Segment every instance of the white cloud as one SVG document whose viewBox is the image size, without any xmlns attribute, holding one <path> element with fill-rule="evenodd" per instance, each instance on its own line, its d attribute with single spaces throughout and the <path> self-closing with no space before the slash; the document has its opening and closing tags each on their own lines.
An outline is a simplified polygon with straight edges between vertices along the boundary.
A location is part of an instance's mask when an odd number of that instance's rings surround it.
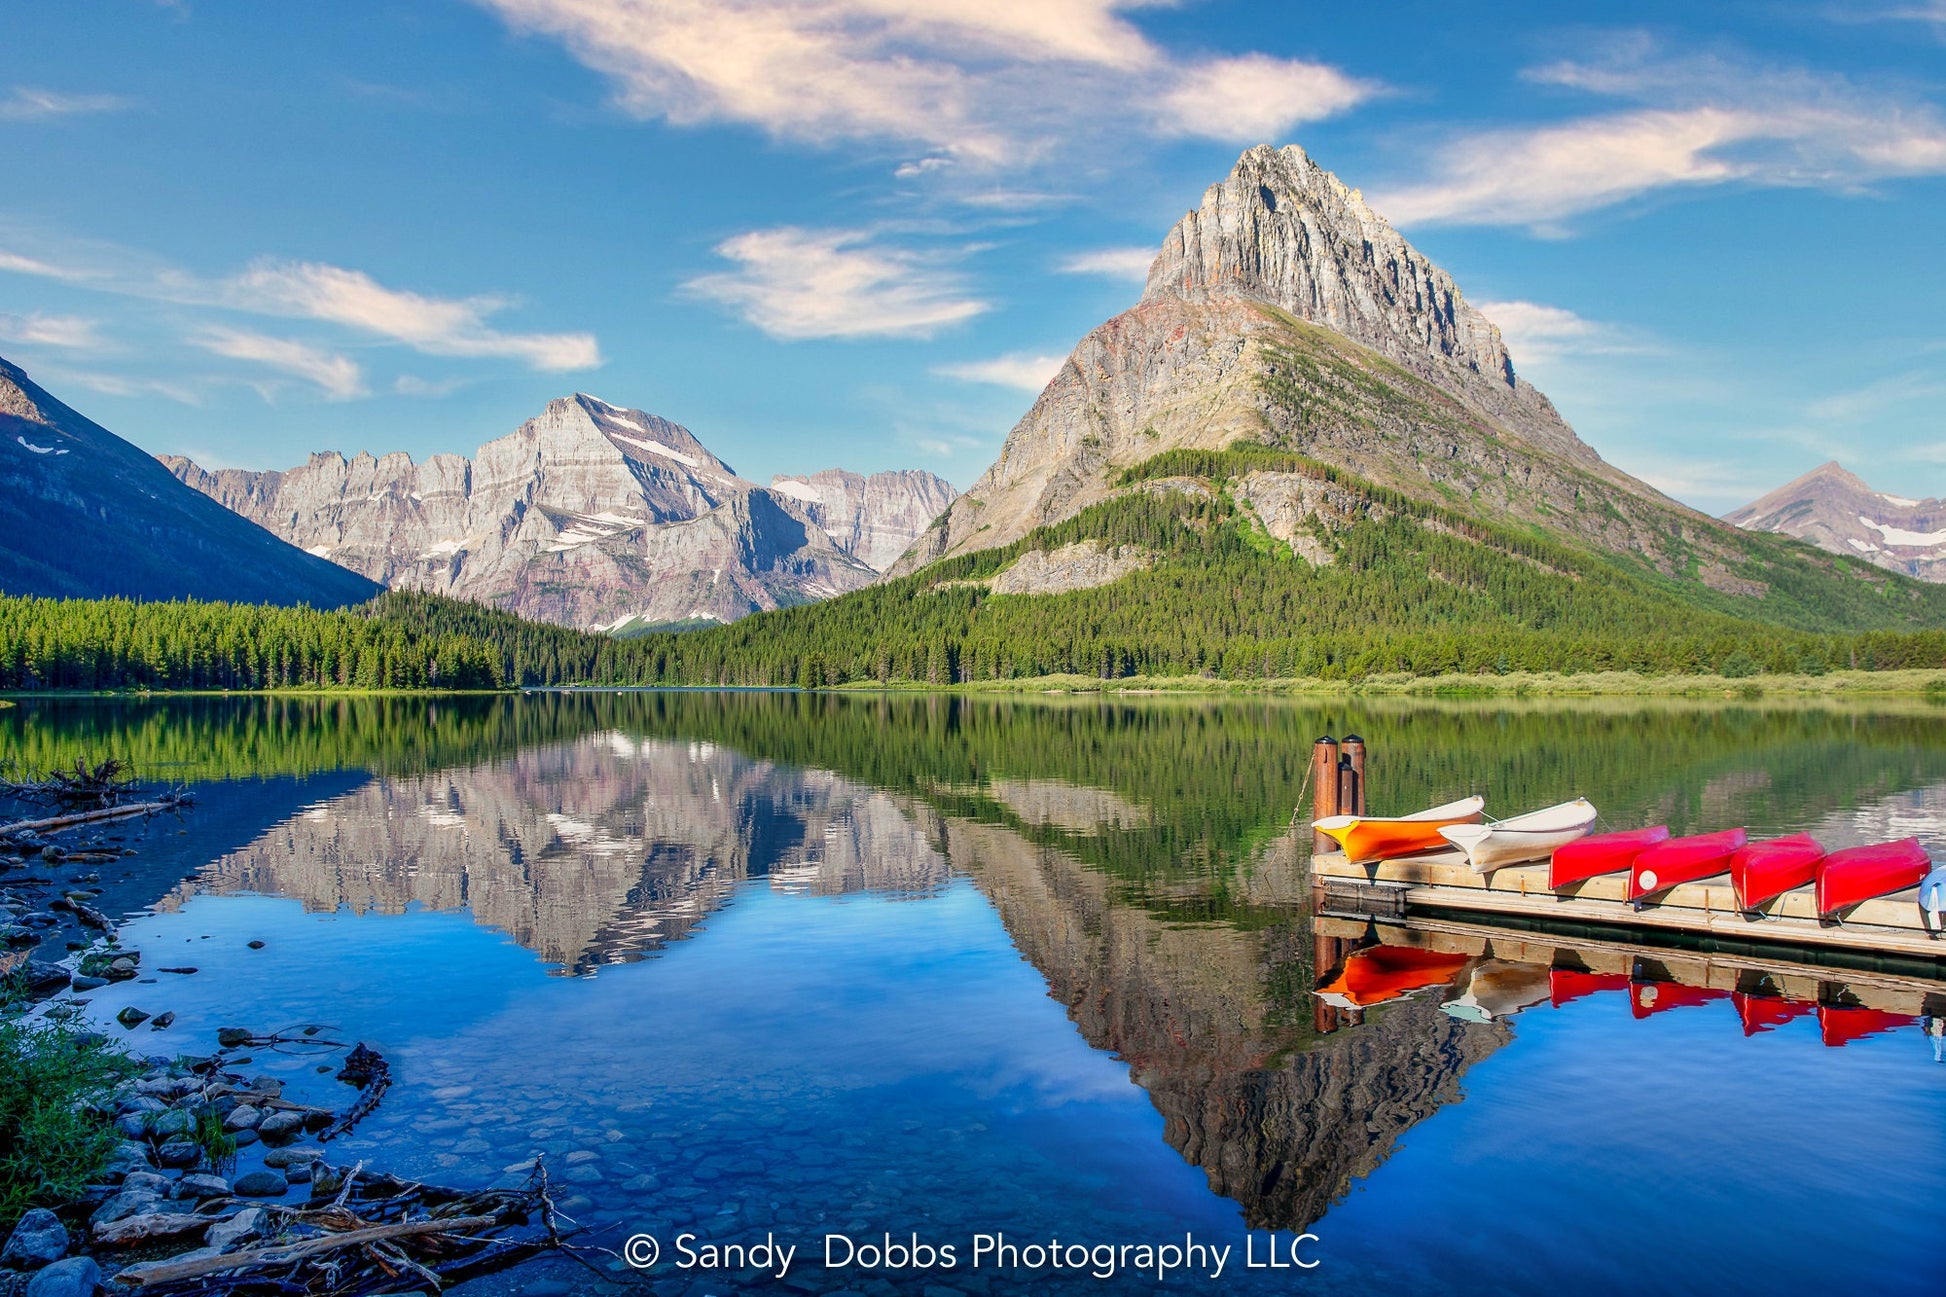
<svg viewBox="0 0 1946 1297">
<path fill-rule="evenodd" d="M 1140 282 L 1146 281 L 1149 270 L 1157 254 L 1157 249 L 1152 247 L 1110 247 L 1069 256 L 1059 263 L 1058 268 L 1063 273 L 1097 275 Z"/>
<path fill-rule="evenodd" d="M 934 368 L 933 373 L 966 381 L 998 385 L 1038 393 L 1052 380 L 1067 358 L 1061 355 L 1030 355 L 1011 353 L 988 360 L 941 365 Z"/>
<path fill-rule="evenodd" d="M 255 311 L 328 321 L 394 339 L 427 354 L 518 359 L 536 370 L 553 372 L 591 368 L 602 362 L 592 334 L 505 334 L 486 325 L 485 317 L 507 306 L 505 299 L 484 296 L 465 299 L 436 298 L 383 286 L 363 272 L 319 263 L 265 261 L 224 282 L 225 294 L 232 304 Z"/>
<path fill-rule="evenodd" d="M 490 326 L 487 318 L 513 305 L 508 298 L 490 295 L 448 299 L 385 286 L 363 271 L 314 262 L 261 259 L 235 274 L 215 279 L 199 276 L 129 249 L 89 244 L 50 255 L 0 247 L 0 270 L 73 284 L 112 294 L 188 306 L 331 323 L 404 344 L 426 355 L 515 359 L 536 370 L 552 372 L 592 368 L 603 363 L 596 338 L 590 333 L 507 333 Z"/>
<path fill-rule="evenodd" d="M 24 315 L 0 313 L 0 339 L 13 343 L 81 350 L 99 349 L 106 344 L 98 333 L 99 322 L 84 317 L 57 315 L 35 312 Z"/>
<path fill-rule="evenodd" d="M 1558 63 L 1528 71 L 1530 81 L 1601 96 L 1637 101 L 1638 106 L 1538 127 L 1494 130 L 1453 138 L 1433 161 L 1430 179 L 1377 192 L 1372 205 L 1397 223 L 1519 224 L 1547 229 L 1573 216 L 1664 189 L 1737 183 L 1775 187 L 1818 187 L 1847 192 L 1892 177 L 1946 173 L 1946 124 L 1935 105 L 1806 70 L 1747 64 L 1716 57 L 1659 59 L 1651 42 L 1625 41 L 1607 61 Z"/>
<path fill-rule="evenodd" d="M 78 386 L 109 395 L 121 397 L 136 397 L 159 395 L 189 406 L 203 405 L 203 394 L 197 387 L 186 383 L 128 377 L 124 375 L 73 369 L 58 365 L 37 365 L 37 378 L 45 384 L 64 386 Z"/>
<path fill-rule="evenodd" d="M 781 339 L 888 337 L 928 337 L 947 325 L 963 321 L 988 310 L 988 303 L 968 294 L 962 276 L 912 252 L 873 244 L 870 231 L 819 231 L 787 226 L 741 234 L 717 246 L 717 254 L 738 264 L 738 270 L 693 278 L 684 287 L 694 295 L 725 305 L 770 336 Z"/>
<path fill-rule="evenodd" d="M 1377 85 L 1351 77 L 1327 65 L 1250 54 L 1238 57 L 1215 59 L 1184 68 L 1172 88 L 1162 95 L 1157 123 L 1164 134 L 1231 140 L 1270 140 L 1294 123 L 1324 119 L 1350 109 L 1376 93 Z"/>
<path fill-rule="evenodd" d="M 1479 301 L 1473 305 L 1499 328 L 1517 364 L 1524 362 L 1547 362 L 1565 355 L 1636 355 L 1653 353 L 1658 349 L 1626 330 L 1585 318 L 1565 308 L 1523 300 Z"/>
<path fill-rule="evenodd" d="M 609 79 L 623 111 L 682 125 L 729 121 L 757 126 L 775 136 L 815 143 L 876 139 L 916 145 L 936 156 L 986 163 L 1015 163 L 1043 156 L 1052 143 L 1116 124 L 1251 142 L 1359 103 L 1373 88 L 1324 65 L 1253 54 L 1198 63 L 1176 60 L 1122 16 L 1154 0 L 475 0 L 520 31 L 558 39 L 582 63 Z"/>
<path fill-rule="evenodd" d="M 118 111 L 131 106 L 131 100 L 113 94 L 73 94 L 17 85 L 0 103 L 0 121 L 30 121 Z"/>
<path fill-rule="evenodd" d="M 350 400 L 366 394 L 361 369 L 349 358 L 302 342 L 239 329 L 212 328 L 190 338 L 192 344 L 223 357 L 257 363 L 315 384 L 332 400 Z"/>
</svg>

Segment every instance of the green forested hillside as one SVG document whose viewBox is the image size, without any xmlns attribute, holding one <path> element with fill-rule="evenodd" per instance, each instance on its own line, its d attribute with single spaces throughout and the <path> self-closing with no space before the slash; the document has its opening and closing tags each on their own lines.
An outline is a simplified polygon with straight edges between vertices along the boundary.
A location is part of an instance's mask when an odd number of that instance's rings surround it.
<svg viewBox="0 0 1946 1297">
<path fill-rule="evenodd" d="M 667 681 L 819 685 L 858 680 L 948 682 L 1076 673 L 1106 677 L 1205 673 L 1228 677 L 1351 679 L 1371 674 L 1629 669 L 1649 673 L 1736 670 L 1788 671 L 1946 665 L 1946 591 L 1895 579 L 1828 580 L 1819 575 L 1826 556 L 1780 541 L 1772 565 L 1782 577 L 1767 600 L 1738 598 L 1531 532 L 1496 526 L 1365 483 L 1291 453 L 1243 446 L 1226 452 L 1173 451 L 1127 472 L 1123 483 L 1164 487 L 1189 477 L 1208 489 L 1131 490 L 1011 545 L 948 559 L 907 577 L 821 604 L 754 616 L 719 629 L 639 641 L 653 656 L 652 677 Z M 1319 536 L 1333 560 L 1321 567 L 1296 557 L 1233 501 L 1228 488 L 1257 468 L 1312 475 L 1359 494 L 1373 509 L 1353 526 Z M 1137 547 L 1153 556 L 1153 566 L 1105 586 L 1050 595 L 996 595 L 985 582 L 1029 549 L 1051 550 L 1087 539 Z"/>
</svg>

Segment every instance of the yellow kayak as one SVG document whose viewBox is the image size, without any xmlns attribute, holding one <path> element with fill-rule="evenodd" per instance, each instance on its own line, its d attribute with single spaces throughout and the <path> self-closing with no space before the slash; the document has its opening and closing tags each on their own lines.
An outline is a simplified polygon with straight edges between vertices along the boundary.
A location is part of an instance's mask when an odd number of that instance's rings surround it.
<svg viewBox="0 0 1946 1297">
<path fill-rule="evenodd" d="M 1366 816 L 1336 815 L 1313 821 L 1313 828 L 1337 841 L 1350 863 L 1365 863 L 1388 858 L 1448 849 L 1452 846 L 1438 831 L 1444 826 L 1479 823 L 1483 816 L 1484 799 L 1478 795 L 1402 817 L 1387 818 Z"/>
</svg>

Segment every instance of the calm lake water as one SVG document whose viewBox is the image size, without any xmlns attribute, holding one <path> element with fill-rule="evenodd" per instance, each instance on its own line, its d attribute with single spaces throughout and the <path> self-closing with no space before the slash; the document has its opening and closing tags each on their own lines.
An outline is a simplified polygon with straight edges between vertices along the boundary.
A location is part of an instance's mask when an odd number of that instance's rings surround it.
<svg viewBox="0 0 1946 1297">
<path fill-rule="evenodd" d="M 1308 911 L 1308 832 L 1291 828 L 1314 736 L 1356 730 L 1370 741 L 1372 809 L 1406 811 L 1479 790 L 1497 815 L 1587 794 L 1612 827 L 1667 821 L 1678 833 L 1747 824 L 1753 836 L 1813 830 L 1831 847 L 1913 833 L 1946 852 L 1946 713 L 1674 705 L 1300 705 L 646 693 L 467 700 L 31 702 L 0 712 L 0 757 L 39 767 L 112 753 L 199 790 L 194 811 L 129 835 L 137 852 L 100 882 L 147 967 L 196 966 L 96 992 L 91 1015 L 143 1053 L 210 1049 L 217 1027 L 317 1024 L 383 1052 L 397 1079 L 379 1110 L 332 1154 L 451 1184 L 513 1183 L 543 1153 L 597 1243 L 655 1235 L 654 1293 L 1151 1291 L 1140 1245 L 1216 1247 L 1161 1285 L 1182 1292 L 1939 1294 L 1945 1286 L 1946 1076 L 1937 1029 L 1946 1001 L 1880 968 L 1895 989 L 1853 993 L 1847 977 L 1759 985 L 1715 951 L 1617 952 L 1601 939 L 1527 934 L 1456 947 L 1422 990 L 1344 1013 L 1314 996 L 1371 942 L 1425 944 L 1423 933 L 1362 930 Z M 796 1247 L 786 1275 L 678 1269 L 679 1240 Z M 1034 1253 L 974 1256 L 976 1237 L 1114 1250 L 1115 1276 L 1031 1266 Z M 468 1287 L 470 1293 L 621 1291 L 553 1261 Z M 258 1056 L 302 1097 L 342 1107 L 351 1094 L 305 1056 Z M 886 1241 L 953 1251 L 956 1265 L 891 1270 L 862 1263 Z M 178 1015 L 167 1033 L 112 1025 L 125 1004 Z M 852 1239 L 853 1264 L 826 1268 L 826 1236 Z"/>
</svg>

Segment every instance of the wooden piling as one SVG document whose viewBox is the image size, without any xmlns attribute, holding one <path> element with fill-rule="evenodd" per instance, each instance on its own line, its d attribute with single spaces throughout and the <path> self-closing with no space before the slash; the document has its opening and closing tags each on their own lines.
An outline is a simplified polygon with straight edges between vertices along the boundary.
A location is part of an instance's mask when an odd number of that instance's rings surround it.
<svg viewBox="0 0 1946 1297">
<path fill-rule="evenodd" d="M 1362 737 L 1355 734 L 1347 734 L 1340 742 L 1341 762 L 1348 765 L 1353 776 L 1352 795 L 1350 799 L 1340 799 L 1340 814 L 1367 815 L 1366 745 Z"/>
<path fill-rule="evenodd" d="M 1340 750 L 1338 741 L 1329 735 L 1314 741 L 1311 782 L 1313 791 L 1312 820 L 1322 819 L 1340 813 L 1340 780 L 1339 776 Z M 1337 843 L 1324 833 L 1313 831 L 1313 854 L 1336 850 Z"/>
</svg>

